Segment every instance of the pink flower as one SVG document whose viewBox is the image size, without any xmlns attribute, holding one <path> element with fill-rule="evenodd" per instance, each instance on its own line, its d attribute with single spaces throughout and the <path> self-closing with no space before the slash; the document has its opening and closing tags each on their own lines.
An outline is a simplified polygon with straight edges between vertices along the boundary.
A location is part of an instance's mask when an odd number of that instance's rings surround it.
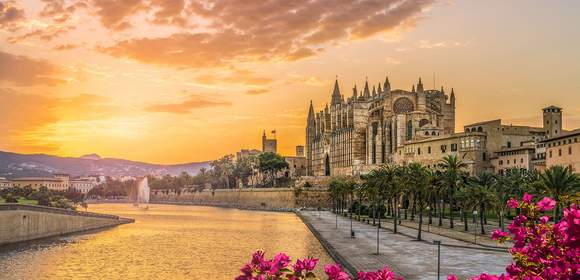
<svg viewBox="0 0 580 280">
<path fill-rule="evenodd" d="M 251 263 L 254 265 L 259 265 L 264 259 L 264 252 L 260 250 L 258 250 L 253 254 Z"/>
<path fill-rule="evenodd" d="M 517 200 L 513 198 L 512 198 L 510 199 L 509 199 L 507 203 L 508 207 L 512 208 L 513 209 L 518 208 L 519 206 L 519 204 Z"/>
<path fill-rule="evenodd" d="M 350 276 L 342 270 L 341 266 L 338 264 L 335 264 L 331 265 L 325 265 L 324 268 L 325 272 L 330 280 L 350 280 Z"/>
<path fill-rule="evenodd" d="M 527 203 L 531 203 L 533 198 L 533 195 L 526 193 L 524 193 L 522 200 Z"/>
<path fill-rule="evenodd" d="M 539 209 L 541 211 L 548 211 L 554 208 L 556 204 L 556 201 L 548 197 L 544 197 L 543 199 L 539 201 L 536 205 Z"/>
<path fill-rule="evenodd" d="M 550 218 L 548 216 L 544 216 L 540 218 L 540 221 L 542 224 L 546 224 L 549 220 Z"/>
<path fill-rule="evenodd" d="M 499 229 L 498 229 L 494 231 L 493 230 L 491 238 L 494 240 L 504 240 L 510 235 L 506 232 L 504 232 Z"/>
<path fill-rule="evenodd" d="M 448 275 L 447 280 L 457 280 L 457 276 L 453 274 L 452 275 Z"/>
<path fill-rule="evenodd" d="M 291 267 L 293 268 L 295 272 L 300 273 L 303 271 L 310 271 L 314 270 L 317 264 L 318 260 L 319 259 L 313 258 L 309 258 L 311 259 L 297 260 L 296 263 Z"/>
</svg>

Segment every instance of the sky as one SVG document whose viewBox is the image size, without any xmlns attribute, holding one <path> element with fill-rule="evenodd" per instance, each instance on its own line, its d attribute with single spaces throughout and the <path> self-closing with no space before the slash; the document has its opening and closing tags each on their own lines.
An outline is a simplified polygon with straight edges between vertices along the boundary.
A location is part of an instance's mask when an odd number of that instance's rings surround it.
<svg viewBox="0 0 580 280">
<path fill-rule="evenodd" d="M 343 94 L 349 96 L 354 85 L 361 87 L 366 79 L 372 84 L 378 84 L 388 76 L 393 89 L 410 89 L 421 76 L 426 88 L 454 89 L 457 97 L 456 129 L 473 122 L 502 118 L 505 123 L 541 126 L 541 108 L 551 105 L 564 107 L 564 129 L 580 128 L 580 17 L 580 1 L 496 1 L 320 0 L 296 1 L 256 0 L 0 0 L 0 150 L 24 153 L 43 153 L 67 156 L 95 153 L 104 156 L 158 163 L 176 163 L 209 160 L 247 148 L 260 148 L 262 131 L 276 130 L 279 153 L 293 156 L 296 145 L 304 145 L 306 116 L 310 100 L 318 110 L 329 102 L 336 76 Z"/>
</svg>

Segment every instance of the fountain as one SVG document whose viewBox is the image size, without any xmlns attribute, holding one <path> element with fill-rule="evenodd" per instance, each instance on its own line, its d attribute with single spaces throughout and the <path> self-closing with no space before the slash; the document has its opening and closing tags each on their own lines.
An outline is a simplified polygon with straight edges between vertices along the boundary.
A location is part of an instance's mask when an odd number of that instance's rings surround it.
<svg viewBox="0 0 580 280">
<path fill-rule="evenodd" d="M 140 204 L 147 204 L 149 203 L 150 193 L 150 188 L 148 184 L 148 179 L 146 176 L 142 178 L 137 180 L 137 183 L 133 189 L 131 193 L 131 199 L 134 203 L 135 206 L 138 206 Z M 148 209 L 147 205 L 145 208 Z"/>
</svg>

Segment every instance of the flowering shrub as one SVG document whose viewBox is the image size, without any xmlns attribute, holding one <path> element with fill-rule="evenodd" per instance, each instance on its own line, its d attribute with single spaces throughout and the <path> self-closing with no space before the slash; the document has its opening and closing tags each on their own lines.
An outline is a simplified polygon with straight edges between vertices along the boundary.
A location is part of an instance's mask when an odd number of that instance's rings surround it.
<svg viewBox="0 0 580 280">
<path fill-rule="evenodd" d="M 272 259 L 266 259 L 263 251 L 256 251 L 253 255 L 250 263 L 246 264 L 240 269 L 241 275 L 235 278 L 237 280 L 291 280 L 314 279 L 319 279 L 313 272 L 319 260 L 314 258 L 298 259 L 294 264 L 290 265 L 291 261 L 289 257 L 283 253 L 279 253 Z M 356 279 L 363 280 L 394 280 L 403 278 L 396 278 L 393 272 L 388 269 L 388 266 L 375 272 L 359 272 Z M 324 270 L 329 280 L 351 280 L 350 275 L 343 271 L 342 267 L 338 264 L 329 264 L 324 266 Z"/>
<path fill-rule="evenodd" d="M 526 280 L 557 279 L 569 280 L 580 279 L 580 211 L 575 204 L 564 210 L 564 219 L 554 224 L 548 224 L 550 218 L 542 213 L 554 209 L 556 203 L 553 199 L 545 197 L 536 203 L 533 202 L 533 196 L 525 193 L 521 201 L 510 199 L 507 203 L 510 208 L 519 209 L 519 214 L 508 227 L 508 232 L 504 232 L 498 229 L 492 233 L 492 239 L 502 242 L 512 240 L 514 244 L 510 251 L 514 262 L 506 267 L 506 273 L 501 275 L 492 275 L 484 274 L 471 278 L 471 280 Z M 319 260 L 314 258 L 300 259 L 291 265 L 290 257 L 283 253 L 276 254 L 273 259 L 265 259 L 263 251 L 256 251 L 252 257 L 252 261 L 241 268 L 241 274 L 235 280 L 286 280 L 319 279 L 313 272 Z M 396 276 L 386 265 L 383 269 L 373 272 L 359 272 L 354 279 L 363 280 L 386 280 L 403 279 Z M 336 263 L 323 267 L 328 280 L 351 280 L 350 275 L 343 271 L 342 267 Z M 456 280 L 456 275 L 450 275 L 447 280 Z"/>
</svg>

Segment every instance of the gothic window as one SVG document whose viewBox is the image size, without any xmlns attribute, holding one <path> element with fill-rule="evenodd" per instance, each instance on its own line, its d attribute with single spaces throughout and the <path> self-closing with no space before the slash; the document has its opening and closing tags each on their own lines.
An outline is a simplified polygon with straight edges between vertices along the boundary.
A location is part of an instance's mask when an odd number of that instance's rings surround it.
<svg viewBox="0 0 580 280">
<path fill-rule="evenodd" d="M 411 140 L 412 138 L 412 131 L 413 125 L 412 127 L 412 122 L 410 119 L 407 123 L 407 134 L 406 136 L 407 140 Z"/>
<path fill-rule="evenodd" d="M 478 127 L 477 131 L 479 132 L 483 132 L 483 131 L 482 127 Z"/>
<path fill-rule="evenodd" d="M 406 97 L 402 97 L 402 98 L 397 99 L 394 104 L 393 109 L 396 114 L 402 114 L 410 112 L 414 110 L 414 106 L 412 101 Z"/>
</svg>

